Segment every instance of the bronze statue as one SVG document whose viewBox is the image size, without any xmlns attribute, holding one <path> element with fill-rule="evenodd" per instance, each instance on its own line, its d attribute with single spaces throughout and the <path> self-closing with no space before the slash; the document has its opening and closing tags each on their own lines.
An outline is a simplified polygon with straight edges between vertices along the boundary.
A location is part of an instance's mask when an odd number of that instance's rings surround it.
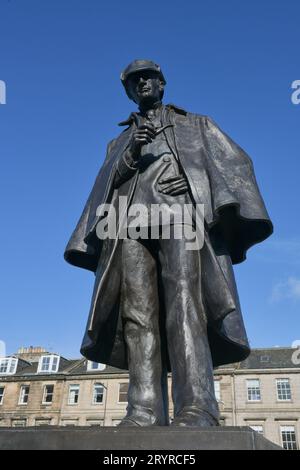
<svg viewBox="0 0 300 470">
<path fill-rule="evenodd" d="M 160 67 L 150 60 L 135 60 L 120 75 L 128 97 L 140 108 L 119 125 L 127 127 L 119 136 L 108 144 L 106 159 L 98 175 L 81 217 L 65 251 L 65 259 L 73 265 L 93 271 L 96 277 L 90 312 L 81 352 L 88 359 L 129 370 L 129 385 L 127 414 L 120 425 L 135 426 L 168 425 L 167 372 L 172 372 L 172 396 L 174 404 L 174 419 L 171 425 L 188 426 L 205 426 L 218 425 L 219 413 L 214 393 L 213 366 L 244 360 L 250 352 L 242 318 L 232 265 L 244 261 L 249 247 L 267 238 L 272 232 L 272 226 L 256 183 L 251 160 L 209 117 L 190 113 L 172 104 L 164 105 L 162 101 L 166 81 Z M 186 236 L 164 238 L 160 224 L 158 237 L 120 237 L 121 224 L 117 229 L 117 236 L 100 239 L 97 235 L 97 226 L 104 216 L 98 209 L 104 202 L 116 207 L 120 196 L 128 198 L 127 210 L 135 204 L 142 204 L 147 208 L 154 204 L 163 204 L 170 208 L 175 201 L 180 206 L 202 204 L 204 208 L 203 243 L 199 250 L 186 250 Z M 139 225 L 149 233 L 150 224 L 147 214 Z"/>
</svg>

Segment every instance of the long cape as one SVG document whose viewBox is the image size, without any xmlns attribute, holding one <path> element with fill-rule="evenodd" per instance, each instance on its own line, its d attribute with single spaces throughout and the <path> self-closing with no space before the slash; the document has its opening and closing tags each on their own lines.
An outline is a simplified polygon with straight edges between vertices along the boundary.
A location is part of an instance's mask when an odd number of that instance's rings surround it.
<svg viewBox="0 0 300 470">
<path fill-rule="evenodd" d="M 164 109 L 164 119 L 174 125 L 165 131 L 169 146 L 177 156 L 188 181 L 192 197 L 195 203 L 204 204 L 205 222 L 218 266 L 222 271 L 235 301 L 235 307 L 208 328 L 214 366 L 243 359 L 250 353 L 241 313 L 231 264 L 239 263 L 245 260 L 247 250 L 253 245 L 266 239 L 272 232 L 273 228 L 257 185 L 251 160 L 247 154 L 208 117 L 189 113 L 173 105 L 166 105 Z M 131 117 L 124 123 L 130 126 L 108 145 L 106 158 L 95 182 L 82 214 L 65 250 L 65 258 L 70 264 L 96 272 L 96 281 L 87 328 L 82 347 L 82 353 L 88 358 L 123 368 L 127 368 L 126 354 L 118 312 L 120 278 L 118 262 L 118 243 L 104 243 L 97 239 L 95 232 L 99 217 L 95 214 L 99 205 L 110 201 L 114 192 L 113 181 L 117 164 L 128 144 L 134 129 L 134 119 Z M 219 240 L 227 246 L 225 252 L 218 248 Z"/>
</svg>

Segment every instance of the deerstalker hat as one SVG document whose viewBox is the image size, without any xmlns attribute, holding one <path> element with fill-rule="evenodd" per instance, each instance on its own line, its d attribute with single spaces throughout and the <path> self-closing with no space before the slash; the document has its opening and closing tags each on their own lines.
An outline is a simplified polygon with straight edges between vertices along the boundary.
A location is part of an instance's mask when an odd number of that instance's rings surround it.
<svg viewBox="0 0 300 470">
<path fill-rule="evenodd" d="M 128 78 L 130 75 L 138 72 L 144 70 L 151 70 L 157 73 L 159 77 L 163 82 L 166 85 L 166 81 L 162 72 L 160 66 L 152 61 L 143 59 L 137 59 L 139 60 L 135 60 L 128 65 L 121 74 L 120 78 L 125 88 L 126 88 L 126 82 Z"/>
</svg>

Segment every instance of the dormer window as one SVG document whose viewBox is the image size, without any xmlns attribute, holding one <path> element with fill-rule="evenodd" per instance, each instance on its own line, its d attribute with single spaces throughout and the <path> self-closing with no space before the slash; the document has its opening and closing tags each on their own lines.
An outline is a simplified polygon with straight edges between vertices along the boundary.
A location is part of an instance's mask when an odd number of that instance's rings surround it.
<svg viewBox="0 0 300 470">
<path fill-rule="evenodd" d="M 104 364 L 91 361 L 87 361 L 87 371 L 103 371 L 106 367 L 106 365 Z"/>
<path fill-rule="evenodd" d="M 0 358 L 0 375 L 12 375 L 16 373 L 17 366 L 18 362 L 18 360 L 17 358 L 13 358 L 9 357 L 11 358 Z"/>
<path fill-rule="evenodd" d="M 38 368 L 38 373 L 55 373 L 58 371 L 60 356 L 54 355 L 45 355 L 40 357 Z"/>
</svg>

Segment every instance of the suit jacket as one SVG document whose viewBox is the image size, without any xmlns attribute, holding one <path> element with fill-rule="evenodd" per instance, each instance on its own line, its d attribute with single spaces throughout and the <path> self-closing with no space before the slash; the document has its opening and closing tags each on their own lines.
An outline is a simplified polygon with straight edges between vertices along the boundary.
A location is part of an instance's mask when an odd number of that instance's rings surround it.
<svg viewBox="0 0 300 470">
<path fill-rule="evenodd" d="M 209 117 L 190 113 L 173 105 L 163 107 L 164 121 L 168 121 L 174 126 L 165 131 L 168 144 L 179 160 L 188 182 L 191 196 L 194 203 L 203 204 L 206 230 L 205 242 L 202 251 L 202 279 L 206 304 L 208 312 L 208 333 L 214 366 L 239 361 L 247 357 L 250 351 L 241 312 L 232 268 L 232 264 L 244 261 L 249 247 L 266 239 L 272 232 L 273 228 L 257 185 L 251 160 L 247 154 L 223 132 L 219 128 Z M 120 294 L 120 258 L 122 243 L 120 239 L 100 241 L 96 235 L 96 227 L 100 217 L 96 215 L 97 208 L 100 204 L 111 201 L 116 195 L 113 183 L 118 165 L 128 145 L 135 126 L 134 114 L 120 125 L 129 125 L 118 137 L 109 143 L 106 158 L 95 182 L 82 214 L 65 250 L 65 259 L 71 264 L 95 272 L 96 276 L 88 322 L 81 349 L 82 354 L 89 359 L 126 369 L 128 365 L 121 318 L 119 314 Z M 137 173 L 133 172 L 132 178 L 122 185 L 121 195 L 127 195 L 130 201 L 136 183 Z"/>
</svg>

